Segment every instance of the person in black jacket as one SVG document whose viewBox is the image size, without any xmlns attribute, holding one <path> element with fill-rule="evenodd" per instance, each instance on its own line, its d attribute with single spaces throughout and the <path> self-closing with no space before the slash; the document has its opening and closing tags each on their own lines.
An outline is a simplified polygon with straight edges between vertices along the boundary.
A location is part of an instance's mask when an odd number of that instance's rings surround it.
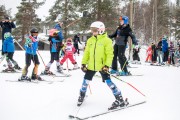
<svg viewBox="0 0 180 120">
<path fill-rule="evenodd" d="M 81 45 L 80 38 L 80 33 L 78 33 L 78 34 L 74 36 L 73 40 L 74 46 L 76 50 L 75 53 L 77 53 L 79 55 L 80 54 L 79 51 L 78 41 Z"/>
<path fill-rule="evenodd" d="M 14 23 L 11 21 L 10 21 L 8 17 L 5 17 L 3 21 L 0 22 L 0 25 L 2 29 L 2 55 L 4 55 L 3 48 L 4 39 L 4 35 L 6 32 L 10 32 L 11 34 L 12 28 L 15 28 L 16 27 Z"/>
<path fill-rule="evenodd" d="M 158 64 L 161 65 L 163 62 L 163 58 L 162 45 L 162 38 L 160 38 L 158 44 L 157 43 L 157 48 L 158 58 L 157 56 L 158 60 Z"/>
<path fill-rule="evenodd" d="M 137 45 L 137 42 L 135 36 L 132 31 L 129 24 L 128 25 L 129 18 L 126 16 L 120 16 L 119 21 L 120 19 L 120 24 L 116 30 L 112 35 L 109 35 L 110 38 L 115 38 L 114 52 L 114 56 L 112 64 L 112 70 L 110 71 L 112 74 L 116 73 L 116 74 L 118 73 L 118 75 L 125 76 L 130 74 L 127 69 L 126 63 L 127 65 L 127 60 L 125 54 L 125 49 L 128 41 L 128 37 L 130 36 L 134 45 Z M 122 72 L 118 72 L 117 66 L 117 57 L 118 57 Z"/>
</svg>

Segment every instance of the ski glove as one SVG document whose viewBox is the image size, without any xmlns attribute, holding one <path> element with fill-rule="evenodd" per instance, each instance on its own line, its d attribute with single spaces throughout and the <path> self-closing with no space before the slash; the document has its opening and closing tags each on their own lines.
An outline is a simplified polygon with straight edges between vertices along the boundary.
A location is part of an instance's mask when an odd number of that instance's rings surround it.
<svg viewBox="0 0 180 120">
<path fill-rule="evenodd" d="M 81 70 L 86 73 L 87 72 L 87 68 L 85 64 L 82 64 L 81 66 Z"/>
<path fill-rule="evenodd" d="M 109 71 L 109 67 L 105 65 L 106 66 L 102 67 L 102 72 L 103 74 L 107 74 Z"/>
</svg>

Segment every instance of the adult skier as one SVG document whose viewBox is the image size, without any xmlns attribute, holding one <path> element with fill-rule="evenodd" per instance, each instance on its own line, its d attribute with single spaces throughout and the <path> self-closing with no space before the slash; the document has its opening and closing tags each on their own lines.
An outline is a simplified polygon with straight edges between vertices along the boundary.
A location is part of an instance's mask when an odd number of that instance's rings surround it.
<svg viewBox="0 0 180 120">
<path fill-rule="evenodd" d="M 123 99 L 121 92 L 111 80 L 110 76 L 108 72 L 112 62 L 113 56 L 113 50 L 112 43 L 111 39 L 109 39 L 106 32 L 105 31 L 105 24 L 99 21 L 95 21 L 97 22 L 93 22 L 90 27 L 92 35 L 87 41 L 86 47 L 84 53 L 82 61 L 82 66 L 81 68 L 84 73 L 85 71 L 85 75 L 83 81 L 82 86 L 80 90 L 80 95 L 78 99 L 78 106 L 81 105 L 84 99 L 89 83 L 92 79 L 96 72 L 100 72 L 101 75 L 104 83 L 105 81 L 106 83 L 112 91 L 116 99 L 114 103 L 113 101 L 111 108 L 110 106 L 110 109 L 114 109 L 120 106 L 121 107 L 125 106 L 125 102 Z"/>
<path fill-rule="evenodd" d="M 15 28 L 16 27 L 13 21 L 10 20 L 9 17 L 5 17 L 3 21 L 0 21 L 0 25 L 2 29 L 2 56 L 4 54 L 3 47 L 4 38 L 4 34 L 7 32 L 10 32 L 11 34 L 12 28 Z"/>
<path fill-rule="evenodd" d="M 137 45 L 137 42 L 135 36 L 132 31 L 129 24 L 128 25 L 129 18 L 126 16 L 120 16 L 119 21 L 120 19 L 120 24 L 116 30 L 112 35 L 109 35 L 110 38 L 115 38 L 114 52 L 114 56 L 113 58 L 111 74 L 114 74 L 115 73 L 119 75 L 124 76 L 130 75 L 130 72 L 128 72 L 126 64 L 127 64 L 127 60 L 125 55 L 125 51 L 128 40 L 129 35 L 130 36 L 134 45 Z M 118 71 L 117 62 L 117 57 L 118 57 L 121 68 L 121 72 Z"/>
</svg>

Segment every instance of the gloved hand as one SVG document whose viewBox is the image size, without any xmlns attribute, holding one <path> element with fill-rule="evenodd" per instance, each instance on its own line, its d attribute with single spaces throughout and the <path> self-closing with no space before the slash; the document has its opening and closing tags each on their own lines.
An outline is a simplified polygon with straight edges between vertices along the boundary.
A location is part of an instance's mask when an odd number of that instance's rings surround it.
<svg viewBox="0 0 180 120">
<path fill-rule="evenodd" d="M 30 43 L 28 43 L 28 47 L 32 47 L 32 42 Z"/>
<path fill-rule="evenodd" d="M 87 72 L 87 68 L 85 64 L 82 64 L 81 69 L 83 72 Z"/>
<path fill-rule="evenodd" d="M 105 65 L 106 66 L 102 67 L 102 72 L 103 74 L 107 74 L 109 71 L 109 67 Z"/>
</svg>

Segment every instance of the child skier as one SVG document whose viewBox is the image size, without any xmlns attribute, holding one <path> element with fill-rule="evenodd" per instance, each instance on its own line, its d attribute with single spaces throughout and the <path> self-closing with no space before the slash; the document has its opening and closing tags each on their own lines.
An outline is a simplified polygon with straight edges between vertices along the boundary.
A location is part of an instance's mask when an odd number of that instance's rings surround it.
<svg viewBox="0 0 180 120">
<path fill-rule="evenodd" d="M 42 79 L 38 74 L 37 76 L 38 71 L 38 67 L 40 63 L 36 52 L 38 49 L 38 32 L 37 28 L 32 28 L 30 32 L 31 33 L 31 37 L 30 35 L 27 39 L 26 37 L 25 50 L 26 51 L 25 58 L 25 63 L 26 61 L 25 65 L 24 69 L 23 69 L 21 78 L 18 80 L 32 80 L 30 79 L 34 80 L 36 79 L 38 80 L 42 80 Z M 31 78 L 28 77 L 27 75 L 29 66 L 31 65 L 31 60 L 32 60 L 34 64 L 34 68 L 33 69 Z"/>
<path fill-rule="evenodd" d="M 69 59 L 74 66 L 73 70 L 74 69 L 78 69 L 79 68 L 77 63 L 73 57 L 73 55 L 75 52 L 76 51 L 72 43 L 72 39 L 71 38 L 67 38 L 66 43 L 64 46 L 63 50 L 65 54 L 64 55 L 64 56 L 60 62 L 61 68 L 62 68 L 64 62 L 69 58 Z"/>
<path fill-rule="evenodd" d="M 50 62 L 46 65 L 45 69 L 44 74 L 53 74 L 50 70 L 50 68 L 52 64 L 54 61 L 54 60 L 56 61 L 57 71 L 57 72 L 62 73 L 62 70 L 60 66 L 59 59 L 59 53 L 61 49 L 62 45 L 62 39 L 59 37 L 58 32 L 60 32 L 55 29 L 53 29 L 49 32 L 51 33 L 49 38 L 50 46 L 50 50 L 51 58 Z"/>
<path fill-rule="evenodd" d="M 92 79 L 95 74 L 95 73 L 99 71 L 102 77 L 104 83 L 105 81 L 106 83 L 112 91 L 116 99 L 115 102 L 113 102 L 111 107 L 108 109 L 114 109 L 120 106 L 121 107 L 125 106 L 125 102 L 123 99 L 121 92 L 111 80 L 109 73 L 108 74 L 110 65 L 111 67 L 113 57 L 113 53 L 112 40 L 108 38 L 107 33 L 105 33 L 105 26 L 102 22 L 98 21 L 96 21 L 91 24 L 90 28 L 93 35 L 94 36 L 91 37 L 87 40 L 87 44 L 85 49 L 82 61 L 82 66 L 81 68 L 84 73 L 85 71 L 85 74 L 81 89 L 80 90 L 80 95 L 78 99 L 78 104 L 76 105 L 80 106 L 82 103 L 84 99 L 89 83 Z"/>
<path fill-rule="evenodd" d="M 6 59 L 8 67 L 8 68 L 2 71 L 6 72 L 11 71 L 12 72 L 16 70 L 14 70 L 15 67 L 15 69 L 20 70 L 21 69 L 17 63 L 13 58 L 14 53 L 15 49 L 13 38 L 14 37 L 12 37 L 10 32 L 6 32 L 4 35 L 4 38 L 5 40 L 3 44 L 3 50 L 6 55 Z M 14 64 L 14 68 L 13 67 L 12 64 L 13 63 Z"/>
</svg>

